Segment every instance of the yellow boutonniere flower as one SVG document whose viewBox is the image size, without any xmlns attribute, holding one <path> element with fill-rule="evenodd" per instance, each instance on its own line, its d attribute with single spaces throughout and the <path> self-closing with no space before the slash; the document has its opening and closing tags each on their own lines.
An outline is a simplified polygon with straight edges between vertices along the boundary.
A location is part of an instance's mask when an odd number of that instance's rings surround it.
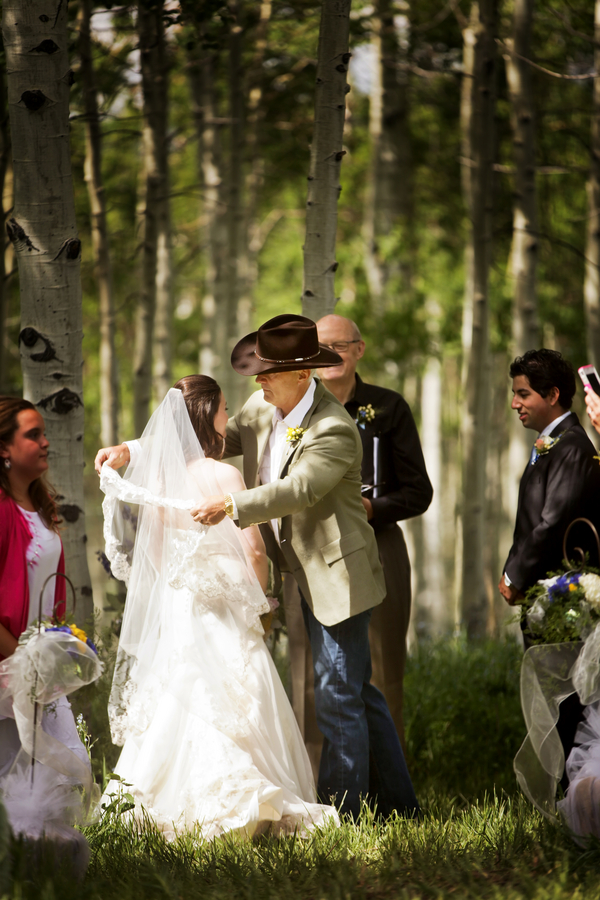
<svg viewBox="0 0 600 900">
<path fill-rule="evenodd" d="M 367 404 L 366 406 L 359 406 L 355 422 L 360 428 L 364 429 L 367 422 L 372 422 L 375 418 L 377 414 L 371 404 Z"/>
<path fill-rule="evenodd" d="M 286 438 L 286 442 L 289 443 L 294 444 L 300 441 L 305 433 L 306 429 L 299 426 L 297 427 L 288 427 Z"/>
</svg>

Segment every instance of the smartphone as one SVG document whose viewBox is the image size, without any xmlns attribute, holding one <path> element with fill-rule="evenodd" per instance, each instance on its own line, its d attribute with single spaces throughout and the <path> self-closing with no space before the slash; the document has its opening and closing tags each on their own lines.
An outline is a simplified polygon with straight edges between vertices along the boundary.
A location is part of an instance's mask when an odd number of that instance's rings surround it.
<svg viewBox="0 0 600 900">
<path fill-rule="evenodd" d="M 594 365 L 589 364 L 579 368 L 578 372 L 583 384 L 591 386 L 593 390 L 596 394 L 600 395 L 600 377 Z"/>
</svg>

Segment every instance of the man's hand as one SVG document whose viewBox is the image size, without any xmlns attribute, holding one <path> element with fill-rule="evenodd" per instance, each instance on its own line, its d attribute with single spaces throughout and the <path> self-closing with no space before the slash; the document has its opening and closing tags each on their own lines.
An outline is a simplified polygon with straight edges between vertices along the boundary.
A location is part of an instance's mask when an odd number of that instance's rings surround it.
<svg viewBox="0 0 600 900">
<path fill-rule="evenodd" d="M 590 388 L 586 388 L 586 395 L 585 400 L 589 417 L 595 430 L 600 433 L 600 397 Z"/>
<path fill-rule="evenodd" d="M 509 605 L 513 606 L 519 602 L 519 600 L 524 599 L 524 594 L 517 589 L 514 585 L 508 586 L 505 581 L 503 574 L 498 585 L 498 588 L 501 594 Z"/>
<path fill-rule="evenodd" d="M 373 509 L 371 501 L 367 498 L 361 497 L 362 502 L 369 520 L 373 518 Z"/>
<path fill-rule="evenodd" d="M 107 448 L 103 448 L 98 451 L 94 463 L 96 471 L 100 476 L 102 464 L 107 461 L 109 466 L 114 469 L 118 469 L 130 461 L 130 454 L 129 447 L 123 443 L 123 444 Z"/>
<path fill-rule="evenodd" d="M 225 517 L 225 496 L 221 495 L 215 495 L 205 499 L 200 505 L 191 510 L 192 518 L 197 522 L 204 525 L 218 525 Z"/>
</svg>

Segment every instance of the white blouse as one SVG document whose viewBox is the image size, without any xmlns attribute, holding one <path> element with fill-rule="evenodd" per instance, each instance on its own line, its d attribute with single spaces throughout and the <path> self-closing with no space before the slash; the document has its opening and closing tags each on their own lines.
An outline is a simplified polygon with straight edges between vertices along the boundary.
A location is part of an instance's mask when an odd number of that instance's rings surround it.
<svg viewBox="0 0 600 900">
<path fill-rule="evenodd" d="M 62 549 L 60 537 L 52 530 L 47 527 L 38 512 L 31 512 L 19 507 L 20 511 L 27 521 L 32 538 L 26 553 L 30 602 L 29 606 L 28 625 L 38 620 L 40 595 L 45 581 L 49 576 L 57 571 Z M 45 587 L 42 605 L 42 618 L 49 618 L 53 612 L 56 587 L 56 579 L 52 579 Z"/>
</svg>

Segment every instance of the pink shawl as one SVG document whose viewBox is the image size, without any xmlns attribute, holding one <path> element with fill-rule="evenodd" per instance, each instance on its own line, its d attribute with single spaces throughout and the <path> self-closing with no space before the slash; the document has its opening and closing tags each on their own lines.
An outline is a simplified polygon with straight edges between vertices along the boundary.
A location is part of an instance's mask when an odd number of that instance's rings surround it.
<svg viewBox="0 0 600 900">
<path fill-rule="evenodd" d="M 16 639 L 26 629 L 29 613 L 29 588 L 26 556 L 26 552 L 32 537 L 25 518 L 19 511 L 17 504 L 0 490 L 0 622 Z M 60 578 L 56 581 L 54 612 L 59 617 L 64 616 L 66 591 L 64 579 Z M 64 573 L 64 550 L 62 550 L 57 571 Z"/>
</svg>

